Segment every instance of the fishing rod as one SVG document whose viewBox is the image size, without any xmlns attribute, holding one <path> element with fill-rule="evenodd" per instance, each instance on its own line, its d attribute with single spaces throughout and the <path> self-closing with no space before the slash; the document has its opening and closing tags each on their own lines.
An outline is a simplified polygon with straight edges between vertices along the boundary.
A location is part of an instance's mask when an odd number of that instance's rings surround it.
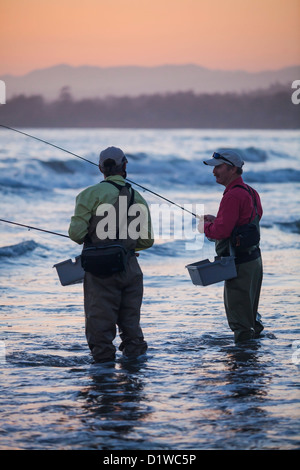
<svg viewBox="0 0 300 470">
<path fill-rule="evenodd" d="M 59 146 L 42 139 L 24 132 L 8 126 L 0 124 L 0 127 L 16 132 L 39 141 L 56 148 L 74 156 L 87 162 L 95 165 L 98 166 L 97 164 L 83 157 L 78 155 Z"/>
<path fill-rule="evenodd" d="M 0 123 L 0 127 L 16 132 L 46 144 L 63 151 L 80 159 L 85 161 L 98 167 L 98 164 L 87 159 L 68 150 L 52 143 L 27 133 L 11 127 L 1 124 Z M 127 178 L 126 179 L 127 181 L 156 196 L 170 203 L 171 204 L 176 206 L 182 210 L 187 212 L 194 216 L 194 217 L 199 218 L 199 216 L 187 209 L 159 194 L 133 181 Z"/>
<path fill-rule="evenodd" d="M 38 230 L 39 231 L 48 233 L 64 237 L 69 238 L 69 236 L 64 234 L 59 233 L 47 230 L 35 227 L 23 224 L 11 221 L 3 219 L 0 219 L 1 222 L 3 222 L 19 226 L 34 230 Z"/>
</svg>

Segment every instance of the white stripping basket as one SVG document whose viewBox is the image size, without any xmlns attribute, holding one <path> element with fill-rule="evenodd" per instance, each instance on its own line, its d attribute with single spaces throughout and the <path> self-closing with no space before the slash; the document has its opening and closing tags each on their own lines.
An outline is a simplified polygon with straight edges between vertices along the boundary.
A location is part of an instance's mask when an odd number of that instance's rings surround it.
<svg viewBox="0 0 300 470">
<path fill-rule="evenodd" d="M 216 283 L 225 280 L 231 279 L 237 277 L 236 267 L 235 265 L 234 256 L 229 256 L 227 257 L 215 257 L 215 261 L 211 262 L 207 259 L 190 264 L 186 266 L 189 272 L 192 281 L 194 285 L 200 285 L 204 286 Z"/>
<path fill-rule="evenodd" d="M 63 286 L 80 283 L 83 281 L 85 273 L 81 265 L 81 257 L 77 256 L 73 262 L 71 259 L 64 261 L 54 265 L 57 271 L 60 281 Z"/>
</svg>

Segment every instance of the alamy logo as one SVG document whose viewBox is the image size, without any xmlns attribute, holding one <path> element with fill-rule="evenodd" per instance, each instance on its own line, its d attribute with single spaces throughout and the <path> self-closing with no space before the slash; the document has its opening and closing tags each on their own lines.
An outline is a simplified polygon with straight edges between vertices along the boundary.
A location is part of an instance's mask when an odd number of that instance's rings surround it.
<svg viewBox="0 0 300 470">
<path fill-rule="evenodd" d="M 5 344 L 4 340 L 0 340 L 0 363 L 1 363 L 5 362 L 6 357 Z"/>
<path fill-rule="evenodd" d="M 292 355 L 292 362 L 297 365 L 299 365 L 300 363 L 300 340 L 297 340 L 292 343 L 293 354 Z"/>
<path fill-rule="evenodd" d="M 4 81 L 0 80 L 0 104 L 5 104 L 6 102 L 6 86 Z"/>
<path fill-rule="evenodd" d="M 183 208 L 187 211 L 183 214 L 181 209 L 173 207 L 167 204 L 150 204 L 152 236 L 157 240 L 184 240 L 186 250 L 198 250 L 203 247 L 204 237 L 203 233 L 199 233 L 196 224 L 196 220 L 192 213 L 194 207 L 199 217 L 204 213 L 204 204 L 185 204 Z M 149 229 L 150 222 L 148 212 L 146 206 L 136 203 L 130 206 L 128 211 L 128 215 L 131 219 L 129 224 L 124 223 L 127 218 L 127 200 L 126 196 L 119 196 L 119 217 L 114 206 L 110 204 L 103 204 L 99 205 L 96 212 L 96 216 L 100 219 L 97 223 L 96 228 L 96 234 L 99 240 L 116 239 L 118 227 L 118 238 L 124 240 L 128 238 L 135 240 L 139 239 L 146 239 L 150 236 Z"/>
<path fill-rule="evenodd" d="M 300 80 L 294 80 L 292 84 L 291 88 L 296 89 L 292 94 L 291 99 L 293 104 L 298 105 L 300 102 Z"/>
</svg>

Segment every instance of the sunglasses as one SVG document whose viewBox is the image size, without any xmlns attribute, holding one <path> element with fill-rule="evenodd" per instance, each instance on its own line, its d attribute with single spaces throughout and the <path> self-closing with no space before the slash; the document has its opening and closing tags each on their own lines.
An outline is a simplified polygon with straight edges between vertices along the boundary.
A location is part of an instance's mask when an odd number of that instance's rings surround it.
<svg viewBox="0 0 300 470">
<path fill-rule="evenodd" d="M 218 159 L 219 159 L 223 160 L 227 162 L 232 166 L 236 166 L 233 163 L 217 152 L 214 152 L 213 154 L 213 158 Z"/>
</svg>

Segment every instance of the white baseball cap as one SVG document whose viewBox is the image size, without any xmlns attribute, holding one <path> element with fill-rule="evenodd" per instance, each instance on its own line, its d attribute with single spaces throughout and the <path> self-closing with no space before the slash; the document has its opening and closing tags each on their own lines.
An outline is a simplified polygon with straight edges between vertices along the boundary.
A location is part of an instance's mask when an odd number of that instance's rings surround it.
<svg viewBox="0 0 300 470">
<path fill-rule="evenodd" d="M 244 164 L 244 162 L 239 154 L 236 150 L 230 149 L 223 149 L 218 152 L 214 152 L 212 157 L 214 157 L 212 159 L 202 162 L 205 164 L 211 166 L 217 166 L 222 164 L 225 163 L 229 165 L 241 168 Z"/>
</svg>

